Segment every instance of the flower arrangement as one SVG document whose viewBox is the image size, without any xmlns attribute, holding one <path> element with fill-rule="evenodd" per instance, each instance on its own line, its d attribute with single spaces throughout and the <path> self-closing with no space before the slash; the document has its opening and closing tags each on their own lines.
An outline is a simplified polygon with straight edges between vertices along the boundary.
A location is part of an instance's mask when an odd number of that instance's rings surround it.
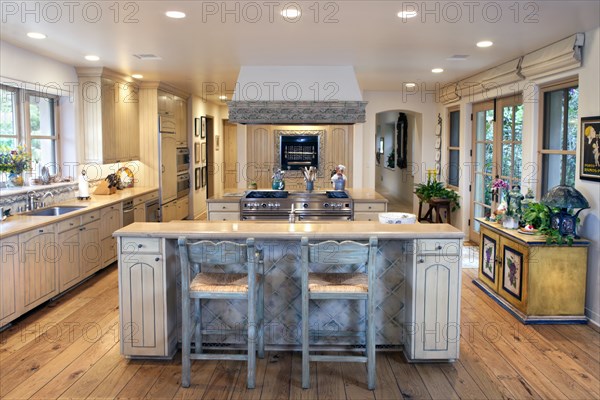
<svg viewBox="0 0 600 400">
<path fill-rule="evenodd" d="M 20 146 L 12 150 L 5 146 L 1 146 L 0 149 L 0 172 L 6 172 L 12 174 L 20 174 L 31 167 L 32 158 L 30 153 L 26 151 L 24 147 Z"/>
<path fill-rule="evenodd" d="M 491 191 L 492 197 L 492 201 L 496 201 L 496 202 L 500 201 L 500 192 L 509 188 L 509 186 L 507 182 L 503 180 L 497 175 L 496 176 L 496 177 L 492 183 Z"/>
</svg>

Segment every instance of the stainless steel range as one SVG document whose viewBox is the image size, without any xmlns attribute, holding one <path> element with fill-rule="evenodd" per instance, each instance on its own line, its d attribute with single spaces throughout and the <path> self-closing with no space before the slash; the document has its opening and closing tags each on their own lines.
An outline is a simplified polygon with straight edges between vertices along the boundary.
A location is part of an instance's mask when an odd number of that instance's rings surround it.
<svg viewBox="0 0 600 400">
<path fill-rule="evenodd" d="M 256 190 L 247 192 L 241 200 L 241 220 L 290 220 L 290 216 L 297 221 L 301 222 L 318 221 L 351 221 L 353 217 L 353 202 L 349 195 L 346 191 L 334 191 L 294 192 L 271 190 L 260 191 Z"/>
</svg>

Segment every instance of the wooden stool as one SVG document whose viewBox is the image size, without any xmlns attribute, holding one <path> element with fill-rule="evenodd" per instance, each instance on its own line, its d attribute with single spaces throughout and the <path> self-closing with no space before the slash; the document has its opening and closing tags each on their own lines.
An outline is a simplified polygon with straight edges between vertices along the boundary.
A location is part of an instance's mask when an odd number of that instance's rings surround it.
<svg viewBox="0 0 600 400">
<path fill-rule="evenodd" d="M 367 363 L 368 379 L 368 389 L 375 389 L 375 340 L 376 330 L 374 318 L 375 308 L 374 294 L 375 274 L 375 263 L 377 252 L 377 237 L 371 237 L 368 244 L 363 244 L 352 241 L 337 242 L 329 241 L 309 245 L 308 238 L 304 236 L 301 241 L 302 279 L 302 388 L 310 388 L 310 373 L 309 369 L 310 361 L 341 362 L 360 362 Z M 345 299 L 350 300 L 365 300 L 366 326 L 365 332 L 359 332 L 366 337 L 366 355 L 362 356 L 316 355 L 310 355 L 309 336 L 309 299 L 320 300 L 326 299 L 333 300 Z M 365 264 L 365 273 L 309 273 L 309 263 L 330 265 Z"/>
<path fill-rule="evenodd" d="M 441 211 L 446 211 L 447 224 L 451 224 L 451 218 L 450 199 L 442 199 L 436 198 L 427 201 L 429 207 L 425 215 L 421 218 L 423 200 L 419 200 L 418 222 L 425 221 L 432 223 L 443 223 Z M 436 215 L 434 221 L 434 211 Z"/>
<path fill-rule="evenodd" d="M 259 357 L 264 357 L 264 268 L 261 251 L 255 251 L 254 239 L 250 238 L 243 244 L 226 241 L 217 242 L 207 241 L 189 242 L 184 236 L 178 239 L 181 268 L 182 338 L 182 387 L 190 387 L 191 360 L 246 360 L 248 365 L 247 388 L 255 388 L 256 354 L 256 345 L 258 341 Z M 230 299 L 247 300 L 247 354 L 228 354 L 202 353 L 202 334 L 232 333 L 231 329 L 217 332 L 213 330 L 202 330 L 202 318 L 201 299 Z M 245 273 L 224 273 L 202 272 L 203 264 L 214 264 L 224 267 L 235 264 L 245 267 Z M 191 354 L 191 341 L 194 336 L 195 352 Z M 190 302 L 194 302 L 194 311 L 192 315 Z"/>
</svg>

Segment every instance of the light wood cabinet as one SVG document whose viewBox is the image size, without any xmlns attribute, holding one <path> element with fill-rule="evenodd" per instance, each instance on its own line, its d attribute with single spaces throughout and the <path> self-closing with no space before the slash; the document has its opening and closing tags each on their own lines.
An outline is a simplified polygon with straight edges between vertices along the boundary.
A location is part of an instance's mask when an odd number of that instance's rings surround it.
<svg viewBox="0 0 600 400">
<path fill-rule="evenodd" d="M 21 260 L 20 265 L 20 276 L 22 280 L 20 288 L 23 299 L 23 312 L 27 311 L 48 300 L 58 294 L 59 290 L 56 263 L 60 256 L 60 248 L 56 245 L 55 236 L 55 225 L 48 225 L 19 235 L 20 253 Z"/>
<path fill-rule="evenodd" d="M 165 250 L 162 239 L 134 238 L 119 238 L 121 248 L 119 264 L 119 286 L 121 303 L 120 307 L 121 347 L 121 354 L 132 357 L 145 357 L 149 356 L 170 358 L 176 350 L 177 336 L 175 332 L 176 326 L 176 315 L 167 316 L 167 310 L 171 309 L 176 306 L 176 266 L 178 265 L 175 248 L 171 248 L 169 263 L 165 258 Z"/>
<path fill-rule="evenodd" d="M 81 257 L 80 262 L 82 271 L 84 278 L 90 276 L 102 268 L 102 251 L 100 237 L 100 221 L 95 221 L 84 225 L 80 229 Z"/>
<path fill-rule="evenodd" d="M 83 131 L 83 162 L 96 162 L 101 164 L 130 161 L 139 159 L 139 118 L 138 87 L 133 83 L 129 82 L 123 77 L 105 68 L 77 68 L 79 82 L 81 105 L 80 109 Z"/>
<path fill-rule="evenodd" d="M 5 238 L 0 241 L 0 326 L 4 325 L 21 315 L 23 307 L 23 303 L 20 290 L 19 265 L 19 242 L 17 235 Z"/>
<path fill-rule="evenodd" d="M 176 200 L 165 204 L 161 205 L 161 208 L 162 222 L 169 222 L 177 219 L 177 204 Z"/>
<path fill-rule="evenodd" d="M 122 226 L 122 203 L 119 203 L 100 209 L 100 237 L 102 253 L 102 268 L 117 260 L 117 253 L 116 238 L 112 237 L 113 232 L 121 228 Z"/>
<path fill-rule="evenodd" d="M 162 115 L 174 115 L 175 111 L 174 96 L 167 92 L 158 89 L 158 113 Z"/>
<path fill-rule="evenodd" d="M 187 118 L 187 101 L 174 95 L 174 101 L 176 129 L 175 135 L 178 148 L 179 147 L 187 147 L 188 143 Z"/>
<path fill-rule="evenodd" d="M 421 360 L 453 360 L 458 358 L 460 333 L 459 323 L 460 299 L 460 266 L 461 242 L 457 240 L 446 240 L 428 239 L 408 242 L 405 251 L 407 259 L 406 270 L 406 316 L 405 349 L 408 359 L 412 361 Z"/>
<path fill-rule="evenodd" d="M 578 323 L 585 322 L 585 305 L 588 241 L 583 239 L 575 240 L 573 246 L 547 245 L 544 236 L 521 234 L 514 230 L 505 229 L 501 225 L 478 219 L 480 223 L 480 254 L 478 278 L 475 283 L 509 310 L 513 316 L 525 323 Z"/>
<path fill-rule="evenodd" d="M 387 211 L 387 202 L 358 202 L 354 201 L 354 221 L 378 221 L 378 214 Z"/>
<path fill-rule="evenodd" d="M 240 202 L 214 202 L 212 201 L 208 203 L 208 221 L 240 221 Z"/>
<path fill-rule="evenodd" d="M 177 210 L 176 217 L 178 220 L 182 220 L 187 218 L 189 214 L 189 199 L 187 195 L 176 200 L 176 204 Z"/>
<path fill-rule="evenodd" d="M 83 280 L 83 275 L 80 266 L 80 255 L 81 251 L 80 242 L 80 235 L 79 226 L 57 234 L 57 241 L 61 251 L 61 255 L 59 263 L 59 285 L 60 291 L 64 291 Z"/>
</svg>

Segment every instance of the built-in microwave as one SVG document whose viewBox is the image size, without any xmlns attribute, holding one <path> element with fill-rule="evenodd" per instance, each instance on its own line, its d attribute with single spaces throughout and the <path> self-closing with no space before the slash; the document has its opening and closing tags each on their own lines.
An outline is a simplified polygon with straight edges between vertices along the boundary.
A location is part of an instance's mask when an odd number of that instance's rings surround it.
<svg viewBox="0 0 600 400">
<path fill-rule="evenodd" d="M 176 160 L 177 170 L 178 174 L 180 172 L 189 171 L 190 161 L 189 153 L 189 149 L 186 147 L 181 147 L 176 149 Z"/>
<path fill-rule="evenodd" d="M 168 115 L 159 115 L 159 133 L 174 134 L 176 131 L 176 125 L 174 116 Z"/>
<path fill-rule="evenodd" d="M 189 173 L 183 173 L 177 175 L 177 196 L 178 198 L 183 197 L 189 194 L 190 184 L 190 177 Z"/>
</svg>

